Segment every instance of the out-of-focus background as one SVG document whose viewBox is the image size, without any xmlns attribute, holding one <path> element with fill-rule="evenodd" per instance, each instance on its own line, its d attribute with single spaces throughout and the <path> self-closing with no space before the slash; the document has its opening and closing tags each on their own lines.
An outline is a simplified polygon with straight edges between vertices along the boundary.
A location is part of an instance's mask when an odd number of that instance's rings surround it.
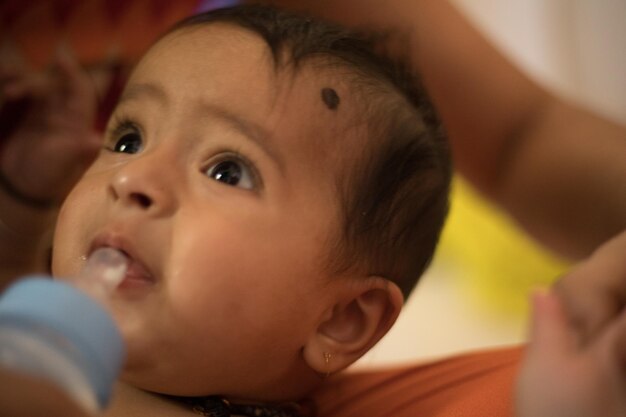
<svg viewBox="0 0 626 417">
<path fill-rule="evenodd" d="M 356 366 L 372 366 L 432 358 L 480 348 L 523 342 L 528 311 L 527 296 L 532 287 L 548 285 L 568 268 L 568 263 L 551 254 L 523 235 L 509 219 L 478 196 L 465 182 L 457 178 L 454 185 L 451 214 L 435 261 L 407 303 L 401 318 L 389 335 Z M 452 0 L 465 15 L 506 55 L 532 77 L 559 94 L 582 103 L 611 118 L 626 124 L 626 2 L 621 0 Z M 231 0 L 2 0 L 0 4 L 0 59 L 38 68 L 48 66 L 55 49 L 61 46 L 72 51 L 92 76 L 98 88 L 101 109 L 97 127 L 102 128 L 134 62 L 156 37 L 177 20 L 198 11 L 235 3 Z"/>
</svg>

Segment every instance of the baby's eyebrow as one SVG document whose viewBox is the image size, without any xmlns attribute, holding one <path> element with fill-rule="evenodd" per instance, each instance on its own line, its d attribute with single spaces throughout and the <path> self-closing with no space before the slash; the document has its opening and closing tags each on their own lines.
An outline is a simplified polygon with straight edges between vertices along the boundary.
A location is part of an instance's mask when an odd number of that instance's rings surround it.
<svg viewBox="0 0 626 417">
<path fill-rule="evenodd" d="M 147 96 L 157 100 L 163 103 L 167 103 L 167 96 L 163 88 L 155 84 L 149 83 L 135 83 L 127 85 L 124 90 L 119 100 L 119 104 L 125 101 L 130 101 L 135 100 L 143 96 Z"/>
<path fill-rule="evenodd" d="M 284 162 L 276 148 L 271 143 L 270 136 L 264 128 L 256 123 L 237 114 L 223 107 L 204 101 L 200 101 L 198 105 L 200 114 L 209 114 L 225 122 L 256 144 L 275 162 L 279 169 L 280 173 L 284 175 L 285 170 L 284 166 Z M 147 97 L 155 100 L 165 106 L 170 102 L 166 91 L 160 84 L 152 83 L 134 83 L 127 85 L 118 103 L 135 100 L 143 97 Z"/>
<path fill-rule="evenodd" d="M 270 158 L 276 162 L 280 172 L 284 175 L 285 170 L 284 166 L 284 162 L 280 154 L 272 144 L 269 133 L 261 126 L 254 122 L 224 108 L 211 103 L 201 102 L 201 111 L 209 114 L 227 123 L 238 131 L 243 135 L 261 147 Z"/>
</svg>

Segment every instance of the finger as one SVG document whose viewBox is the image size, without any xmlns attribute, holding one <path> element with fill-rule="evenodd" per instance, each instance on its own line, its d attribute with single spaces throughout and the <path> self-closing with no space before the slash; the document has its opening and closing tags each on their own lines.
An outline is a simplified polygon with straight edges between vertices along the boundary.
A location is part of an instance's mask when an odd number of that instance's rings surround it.
<svg viewBox="0 0 626 417">
<path fill-rule="evenodd" d="M 608 335 L 609 340 L 613 341 L 609 343 L 612 347 L 612 356 L 614 357 L 617 368 L 620 372 L 622 378 L 626 378 L 626 307 L 622 312 L 618 321 L 610 331 L 611 334 Z"/>
<path fill-rule="evenodd" d="M 534 293 L 532 297 L 533 313 L 531 326 L 530 343 L 529 350 L 531 355 L 537 355 L 551 357 L 562 357 L 564 354 L 573 353 L 576 348 L 575 338 L 559 301 L 558 297 L 551 293 L 543 291 L 539 291 Z"/>
<path fill-rule="evenodd" d="M 45 74 L 31 73 L 14 78 L 3 85 L 2 90 L 3 96 L 8 100 L 12 100 L 25 97 L 30 97 L 37 98 L 44 97 L 49 94 L 52 88 L 50 81 Z"/>
<path fill-rule="evenodd" d="M 65 75 L 69 77 L 79 77 L 82 71 L 79 63 L 77 59 L 70 46 L 64 43 L 60 43 L 56 49 L 54 57 L 54 63 L 55 67 Z"/>
<path fill-rule="evenodd" d="M 592 256 L 563 278 L 556 284 L 555 289 L 564 304 L 569 318 L 576 329 L 580 340 L 583 344 L 595 338 L 598 333 L 602 331 L 607 324 L 612 322 L 626 304 L 626 264 L 623 260 L 623 255 L 626 251 L 626 232 L 623 232 L 600 247 Z"/>
<path fill-rule="evenodd" d="M 96 96 L 95 87 L 90 78 L 84 70 L 69 46 L 62 44 L 57 49 L 55 55 L 55 68 L 58 80 L 63 91 L 66 100 L 65 104 L 76 110 L 83 112 L 88 117 L 93 117 L 96 107 Z"/>
<path fill-rule="evenodd" d="M 82 89 L 91 84 L 90 80 L 86 73 L 80 64 L 76 56 L 70 47 L 62 43 L 56 50 L 54 65 L 61 79 L 67 88 L 72 89 Z"/>
<path fill-rule="evenodd" d="M 610 285 L 605 276 L 598 276 L 598 272 L 590 271 L 585 268 L 579 268 L 559 280 L 554 287 L 554 292 L 559 296 L 571 326 L 575 330 L 579 344 L 584 345 L 595 338 L 619 311 L 619 300 L 612 291 Z"/>
</svg>

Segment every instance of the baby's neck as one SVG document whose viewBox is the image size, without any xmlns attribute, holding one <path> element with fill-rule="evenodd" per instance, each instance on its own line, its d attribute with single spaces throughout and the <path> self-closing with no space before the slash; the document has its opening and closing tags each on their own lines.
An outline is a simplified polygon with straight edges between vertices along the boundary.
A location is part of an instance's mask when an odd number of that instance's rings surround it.
<svg viewBox="0 0 626 417">
<path fill-rule="evenodd" d="M 136 417 L 140 416 L 151 417 L 196 417 L 202 413 L 197 413 L 192 410 L 194 407 L 193 403 L 187 404 L 183 402 L 178 402 L 174 399 L 142 390 L 122 382 L 118 382 L 114 390 L 112 402 L 105 412 L 101 417 Z M 292 415 L 292 413 L 307 415 L 311 415 L 311 411 L 308 407 L 303 408 L 289 404 L 277 414 L 278 409 L 272 407 L 266 408 L 259 404 L 265 410 L 260 410 L 254 407 L 250 410 L 247 406 L 252 403 L 245 401 L 246 405 L 230 411 L 236 413 L 236 410 L 243 412 L 246 416 L 253 415 Z M 230 414 L 234 417 L 241 417 L 240 414 Z M 213 409 L 214 404 L 210 404 L 209 407 Z"/>
<path fill-rule="evenodd" d="M 113 400 L 102 417 L 135 417 L 139 416 L 154 417 L 198 417 L 195 413 L 188 408 L 181 404 L 176 403 L 161 396 L 150 393 L 120 382 L 116 385 L 113 396 Z"/>
</svg>

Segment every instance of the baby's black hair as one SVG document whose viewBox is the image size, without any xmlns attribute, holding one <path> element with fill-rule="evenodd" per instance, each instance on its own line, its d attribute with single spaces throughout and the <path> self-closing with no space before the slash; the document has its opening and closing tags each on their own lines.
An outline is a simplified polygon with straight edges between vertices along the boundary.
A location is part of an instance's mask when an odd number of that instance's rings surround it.
<svg viewBox="0 0 626 417">
<path fill-rule="evenodd" d="M 356 268 L 369 274 L 386 277 L 396 283 L 407 297 L 431 260 L 448 210 L 448 199 L 451 175 L 451 158 L 441 125 L 426 93 L 406 66 L 380 52 L 381 37 L 356 33 L 331 23 L 266 6 L 252 5 L 215 10 L 190 17 L 177 24 L 170 32 L 185 28 L 219 22 L 232 24 L 249 30 L 259 35 L 271 49 L 274 62 L 278 67 L 285 58 L 296 69 L 314 58 L 348 70 L 354 90 L 362 99 L 362 122 L 366 128 L 360 149 L 350 156 L 356 156 L 337 180 L 342 219 L 342 233 L 330 244 L 329 267 L 338 272 Z M 330 102 L 334 106 L 339 105 L 334 97 Z"/>
</svg>

